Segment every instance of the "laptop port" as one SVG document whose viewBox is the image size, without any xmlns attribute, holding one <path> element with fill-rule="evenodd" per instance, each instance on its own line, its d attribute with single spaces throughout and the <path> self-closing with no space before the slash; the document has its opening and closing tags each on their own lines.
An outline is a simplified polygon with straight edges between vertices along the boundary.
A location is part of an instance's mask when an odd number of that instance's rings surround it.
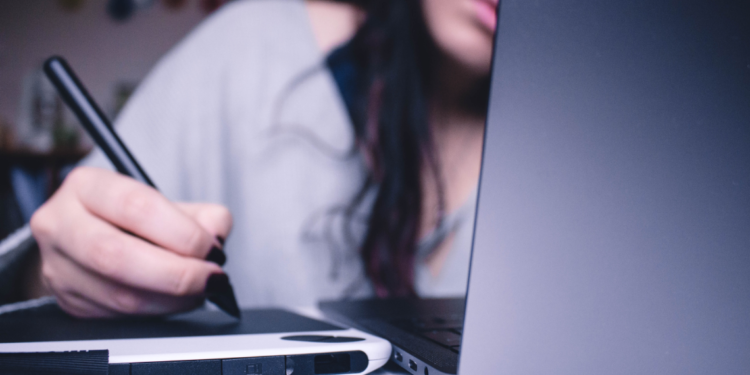
<svg viewBox="0 0 750 375">
<path fill-rule="evenodd" d="M 417 371 L 418 370 L 418 366 L 417 365 L 414 361 L 410 359 L 409 362 L 409 366 L 413 371 Z"/>
<path fill-rule="evenodd" d="M 403 358 L 400 352 L 395 352 L 394 356 L 395 360 L 400 361 L 398 362 L 403 362 Z"/>
<path fill-rule="evenodd" d="M 429 372 L 428 367 L 425 367 L 424 370 L 424 375 L 429 375 Z"/>
</svg>

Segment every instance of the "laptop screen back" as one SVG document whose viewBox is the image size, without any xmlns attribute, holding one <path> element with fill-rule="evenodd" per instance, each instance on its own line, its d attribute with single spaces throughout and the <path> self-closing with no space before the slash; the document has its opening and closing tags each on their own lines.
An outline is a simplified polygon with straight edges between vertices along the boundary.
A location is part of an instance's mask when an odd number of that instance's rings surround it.
<svg viewBox="0 0 750 375">
<path fill-rule="evenodd" d="M 737 374 L 750 372 L 750 150 L 750 27 L 747 1 L 646 0 L 620 2 L 503 0 L 501 5 L 467 308 L 459 373 L 464 374 L 623 374 L 646 373 L 702 374 L 708 373 Z"/>
</svg>

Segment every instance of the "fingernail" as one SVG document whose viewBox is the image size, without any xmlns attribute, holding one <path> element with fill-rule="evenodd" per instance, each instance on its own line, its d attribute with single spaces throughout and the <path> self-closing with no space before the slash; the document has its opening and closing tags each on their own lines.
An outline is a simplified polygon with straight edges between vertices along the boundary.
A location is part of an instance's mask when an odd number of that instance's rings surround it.
<svg viewBox="0 0 750 375">
<path fill-rule="evenodd" d="M 220 249 L 216 247 L 213 247 L 208 254 L 205 259 L 210 262 L 212 262 L 220 266 L 223 266 L 226 262 L 226 256 L 224 252 Z"/>
<path fill-rule="evenodd" d="M 224 246 L 225 240 L 222 236 L 218 236 L 217 234 L 216 239 L 220 244 L 222 246 Z"/>
</svg>

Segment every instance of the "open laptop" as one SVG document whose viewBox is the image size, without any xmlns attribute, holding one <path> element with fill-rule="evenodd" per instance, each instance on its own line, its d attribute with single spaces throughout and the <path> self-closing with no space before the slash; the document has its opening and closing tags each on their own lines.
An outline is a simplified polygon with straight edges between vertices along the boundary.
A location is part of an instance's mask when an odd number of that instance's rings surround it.
<svg viewBox="0 0 750 375">
<path fill-rule="evenodd" d="M 619 2 L 572 0 L 501 0 L 488 119 L 465 318 L 463 322 L 450 318 L 462 314 L 462 301 L 361 301 L 321 304 L 325 311 L 394 342 L 392 360 L 413 374 L 646 374 L 750 374 L 750 151 L 750 9 L 748 1 L 646 0 Z"/>
</svg>

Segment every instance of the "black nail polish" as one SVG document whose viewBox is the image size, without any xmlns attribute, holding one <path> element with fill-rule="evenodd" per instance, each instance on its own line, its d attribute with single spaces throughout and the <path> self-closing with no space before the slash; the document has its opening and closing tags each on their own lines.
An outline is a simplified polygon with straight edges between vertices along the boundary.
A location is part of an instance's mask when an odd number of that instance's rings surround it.
<svg viewBox="0 0 750 375">
<path fill-rule="evenodd" d="M 212 262 L 220 266 L 223 266 L 226 262 L 226 256 L 224 252 L 220 249 L 216 247 L 213 247 L 208 254 L 205 259 L 210 262 Z"/>
<path fill-rule="evenodd" d="M 206 285 L 205 292 L 207 299 L 225 312 L 237 318 L 240 318 L 240 311 L 236 301 L 232 287 L 226 274 L 212 274 L 208 279 Z"/>
<path fill-rule="evenodd" d="M 220 236 L 216 235 L 218 236 L 215 236 L 217 241 L 219 242 L 221 246 L 224 246 L 225 242 L 225 241 L 224 237 Z"/>
</svg>

